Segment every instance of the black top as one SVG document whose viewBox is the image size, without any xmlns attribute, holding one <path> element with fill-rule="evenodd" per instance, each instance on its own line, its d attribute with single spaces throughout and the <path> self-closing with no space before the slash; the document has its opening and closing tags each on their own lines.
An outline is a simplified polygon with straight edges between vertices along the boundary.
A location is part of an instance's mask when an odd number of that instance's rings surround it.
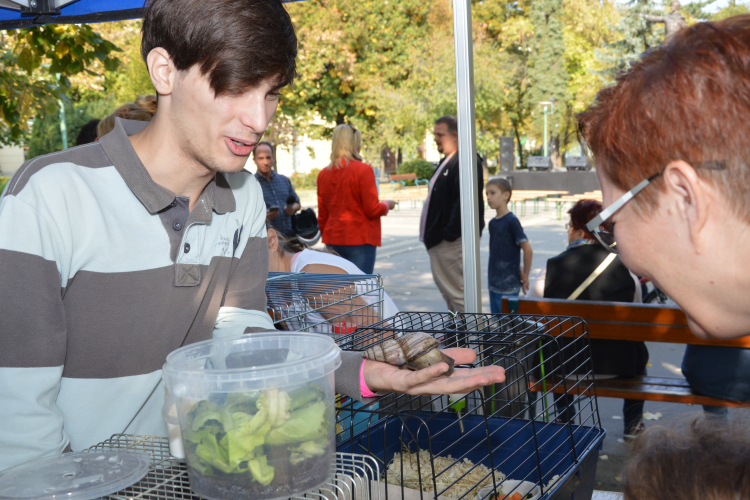
<svg viewBox="0 0 750 500">
<path fill-rule="evenodd" d="M 447 163 L 436 179 L 431 193 L 425 225 L 424 243 L 427 249 L 434 247 L 444 240 L 450 242 L 454 241 L 461 237 L 461 210 L 460 205 L 459 152 L 457 151 Z M 484 186 L 483 177 L 483 161 L 477 154 L 477 163 L 479 196 L 478 211 L 480 234 L 484 226 L 484 205 L 481 195 Z M 437 173 L 437 168 L 433 176 Z"/>
<path fill-rule="evenodd" d="M 548 260 L 544 294 L 545 298 L 567 299 L 593 272 L 605 259 L 609 253 L 605 248 L 598 244 L 577 247 L 567 250 L 559 255 Z M 626 376 L 636 376 L 644 374 L 649 355 L 644 342 L 590 339 L 593 373 Z M 635 295 L 635 282 L 630 273 L 618 256 L 575 300 L 607 301 L 632 303 Z M 571 353 L 580 349 L 569 349 Z"/>
</svg>

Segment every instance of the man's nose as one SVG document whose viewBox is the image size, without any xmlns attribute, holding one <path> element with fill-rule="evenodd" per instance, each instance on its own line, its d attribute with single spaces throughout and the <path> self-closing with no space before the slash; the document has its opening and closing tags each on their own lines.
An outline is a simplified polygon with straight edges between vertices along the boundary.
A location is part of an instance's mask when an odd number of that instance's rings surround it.
<svg viewBox="0 0 750 500">
<path fill-rule="evenodd" d="M 241 124 L 249 128 L 255 133 L 259 135 L 264 132 L 270 120 L 271 116 L 267 116 L 267 110 L 265 101 L 265 97 L 261 98 L 255 95 L 252 95 L 241 102 L 240 117 Z"/>
</svg>

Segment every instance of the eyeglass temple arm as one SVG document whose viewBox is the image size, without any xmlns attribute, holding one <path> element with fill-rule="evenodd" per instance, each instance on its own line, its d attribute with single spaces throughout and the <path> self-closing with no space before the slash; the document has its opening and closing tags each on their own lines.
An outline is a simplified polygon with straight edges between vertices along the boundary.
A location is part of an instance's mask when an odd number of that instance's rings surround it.
<svg viewBox="0 0 750 500">
<path fill-rule="evenodd" d="M 605 209 L 598 215 L 595 218 L 588 222 L 586 226 L 589 231 L 593 232 L 626 203 L 632 199 L 635 195 L 646 187 L 656 176 L 644 180 L 637 185 L 618 199 L 611 205 Z"/>
</svg>

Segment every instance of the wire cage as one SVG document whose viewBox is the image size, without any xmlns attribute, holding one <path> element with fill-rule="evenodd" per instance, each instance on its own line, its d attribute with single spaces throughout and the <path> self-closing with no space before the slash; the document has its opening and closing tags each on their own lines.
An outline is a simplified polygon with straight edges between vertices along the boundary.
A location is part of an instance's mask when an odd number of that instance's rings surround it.
<svg viewBox="0 0 750 500">
<path fill-rule="evenodd" d="M 287 273 L 270 273 L 266 285 L 267 309 L 277 328 L 285 330 L 303 331 L 327 334 L 350 334 L 359 327 L 373 324 L 383 320 L 384 293 L 382 279 L 379 275 L 358 275 Z"/>
<path fill-rule="evenodd" d="M 583 320 L 571 317 L 432 313 L 401 313 L 388 320 L 357 331 L 337 340 L 342 349 L 360 351 L 410 332 L 424 332 L 441 341 L 444 348 L 465 347 L 473 349 L 478 356 L 472 367 L 495 365 L 504 367 L 507 381 L 468 394 L 430 397 L 390 395 L 380 399 L 377 406 L 357 406 L 348 401 L 342 403 L 338 419 L 355 422 L 338 435 L 338 451 L 368 454 L 377 459 L 384 471 L 381 481 L 389 485 L 385 492 L 386 499 L 462 499 L 477 500 L 510 498 L 517 492 L 524 498 L 591 498 L 598 456 L 605 433 L 601 425 L 595 394 L 587 327 Z"/>
</svg>

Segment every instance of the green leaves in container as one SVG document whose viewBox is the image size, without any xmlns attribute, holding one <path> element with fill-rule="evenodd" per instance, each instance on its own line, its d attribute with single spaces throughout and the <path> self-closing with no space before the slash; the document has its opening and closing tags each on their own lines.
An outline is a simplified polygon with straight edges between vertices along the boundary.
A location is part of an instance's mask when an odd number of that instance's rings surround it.
<svg viewBox="0 0 750 500">
<path fill-rule="evenodd" d="M 290 447 L 291 454 L 290 461 L 293 465 L 299 463 L 305 459 L 323 455 L 327 448 L 328 440 L 325 438 L 313 441 L 306 441 L 295 447 Z"/>
<path fill-rule="evenodd" d="M 326 394 L 324 390 L 317 384 L 313 383 L 308 383 L 307 385 L 294 390 L 289 393 L 290 399 L 291 397 L 290 410 L 292 411 L 296 410 L 312 402 L 325 398 Z"/>
<path fill-rule="evenodd" d="M 227 395 L 224 407 L 207 400 L 200 401 L 188 412 L 187 425 L 183 432 L 190 465 L 204 475 L 235 474 L 250 474 L 254 480 L 263 485 L 268 485 L 274 478 L 274 467 L 268 464 L 267 447 L 289 445 L 290 463 L 296 464 L 306 459 L 323 455 L 328 445 L 329 421 L 333 419 L 334 408 L 324 402 L 327 393 L 319 386 L 312 383 L 290 393 L 276 389 L 250 393 L 235 393 Z"/>
<path fill-rule="evenodd" d="M 322 401 L 318 401 L 292 413 L 290 418 L 284 424 L 277 428 L 271 430 L 266 438 L 266 443 L 270 445 L 279 445 L 297 443 L 327 437 L 327 425 L 324 419 L 324 415 L 326 410 L 326 404 Z"/>
</svg>

